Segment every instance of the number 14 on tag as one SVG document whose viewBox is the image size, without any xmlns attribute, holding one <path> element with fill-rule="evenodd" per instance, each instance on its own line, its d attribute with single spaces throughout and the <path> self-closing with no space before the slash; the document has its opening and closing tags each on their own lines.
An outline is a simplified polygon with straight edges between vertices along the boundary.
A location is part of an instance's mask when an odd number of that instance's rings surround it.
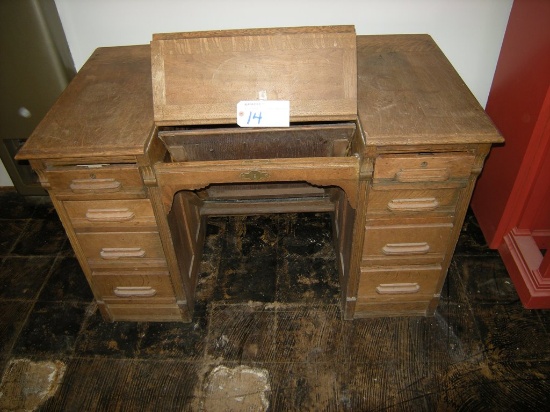
<svg viewBox="0 0 550 412">
<path fill-rule="evenodd" d="M 258 101 L 240 101 L 237 105 L 237 124 L 242 127 L 289 127 L 289 101 L 265 100 L 260 100 Z"/>
<path fill-rule="evenodd" d="M 257 111 L 250 111 L 246 123 L 248 125 L 253 125 L 251 126 L 258 125 L 258 127 L 261 123 L 262 117 L 262 113 L 261 111 L 255 112 Z M 257 120 L 257 124 L 256 122 Z"/>
</svg>

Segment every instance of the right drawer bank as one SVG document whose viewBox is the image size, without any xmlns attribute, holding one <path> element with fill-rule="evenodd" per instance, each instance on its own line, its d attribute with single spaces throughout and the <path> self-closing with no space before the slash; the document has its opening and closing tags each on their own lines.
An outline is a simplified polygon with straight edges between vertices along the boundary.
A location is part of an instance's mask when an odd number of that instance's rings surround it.
<svg viewBox="0 0 550 412">
<path fill-rule="evenodd" d="M 467 152 L 446 153 L 412 153 L 379 154 L 374 161 L 374 174 L 368 190 L 366 221 L 358 285 L 355 317 L 376 316 L 382 313 L 399 315 L 404 313 L 432 314 L 437 305 L 456 238 L 457 210 L 468 186 L 475 160 L 475 154 Z"/>
</svg>

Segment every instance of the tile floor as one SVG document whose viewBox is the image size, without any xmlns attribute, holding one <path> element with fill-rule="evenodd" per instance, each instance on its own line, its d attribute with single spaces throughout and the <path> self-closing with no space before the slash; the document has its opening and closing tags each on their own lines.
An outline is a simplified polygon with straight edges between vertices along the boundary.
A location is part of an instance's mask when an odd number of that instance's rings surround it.
<svg viewBox="0 0 550 412">
<path fill-rule="evenodd" d="M 343 321 L 337 302 L 339 292 L 328 216 L 320 214 L 299 214 L 246 217 L 218 217 L 210 219 L 200 281 L 198 307 L 192 323 L 105 323 L 99 315 L 90 292 L 54 210 L 46 198 L 25 198 L 12 191 L 0 191 L 0 371 L 5 371 L 11 360 L 60 361 L 67 366 L 58 390 L 39 409 L 46 411 L 167 411 L 208 409 L 209 379 L 216 367 L 236 368 L 242 365 L 265 374 L 270 388 L 264 395 L 271 411 L 454 411 L 493 411 L 548 410 L 550 406 L 550 311 L 523 309 L 497 252 L 487 249 L 473 215 L 468 214 L 443 292 L 443 297 L 434 317 L 388 318 Z M 219 410 L 236 410 L 228 403 Z"/>
</svg>

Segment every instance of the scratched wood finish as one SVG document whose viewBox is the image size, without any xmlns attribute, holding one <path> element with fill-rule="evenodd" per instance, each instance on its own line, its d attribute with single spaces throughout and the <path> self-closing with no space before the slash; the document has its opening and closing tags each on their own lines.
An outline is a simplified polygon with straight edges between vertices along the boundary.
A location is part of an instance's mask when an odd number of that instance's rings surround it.
<svg viewBox="0 0 550 412">
<path fill-rule="evenodd" d="M 18 157 L 28 159 L 67 159 L 99 157 L 100 162 L 107 155 L 110 163 L 122 156 L 135 162 L 136 156 L 143 155 L 144 149 L 153 132 L 153 116 L 151 82 L 150 49 L 147 45 L 139 46 L 108 48 L 98 48 L 80 70 L 78 74 L 71 82 L 20 151 Z"/>
<path fill-rule="evenodd" d="M 155 122 L 160 125 L 203 124 L 232 124 L 236 122 L 236 106 L 239 101 L 258 100 L 261 92 L 265 92 L 268 100 L 290 100 L 290 121 L 354 120 L 357 114 L 356 49 L 356 38 L 353 26 L 338 26 L 327 29 L 320 27 L 309 27 L 286 29 L 202 32 L 197 34 L 175 34 L 154 36 L 151 45 Z"/>
<path fill-rule="evenodd" d="M 495 142 L 503 140 L 479 104 L 445 56 L 429 35 L 388 35 L 386 36 L 358 36 L 357 42 L 358 58 L 358 100 L 358 113 L 368 137 L 367 144 L 372 146 L 391 145 L 399 145 L 405 142 L 413 144 L 438 144 Z"/>
</svg>

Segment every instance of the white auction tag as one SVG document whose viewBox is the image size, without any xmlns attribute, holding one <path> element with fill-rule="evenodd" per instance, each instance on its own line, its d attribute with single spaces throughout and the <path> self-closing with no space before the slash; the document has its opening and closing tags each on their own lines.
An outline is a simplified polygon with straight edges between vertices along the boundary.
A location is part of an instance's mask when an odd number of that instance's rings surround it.
<svg viewBox="0 0 550 412">
<path fill-rule="evenodd" d="M 242 127 L 288 127 L 290 122 L 290 105 L 288 100 L 254 100 L 252 101 L 241 101 L 237 103 L 237 124 Z"/>
</svg>

